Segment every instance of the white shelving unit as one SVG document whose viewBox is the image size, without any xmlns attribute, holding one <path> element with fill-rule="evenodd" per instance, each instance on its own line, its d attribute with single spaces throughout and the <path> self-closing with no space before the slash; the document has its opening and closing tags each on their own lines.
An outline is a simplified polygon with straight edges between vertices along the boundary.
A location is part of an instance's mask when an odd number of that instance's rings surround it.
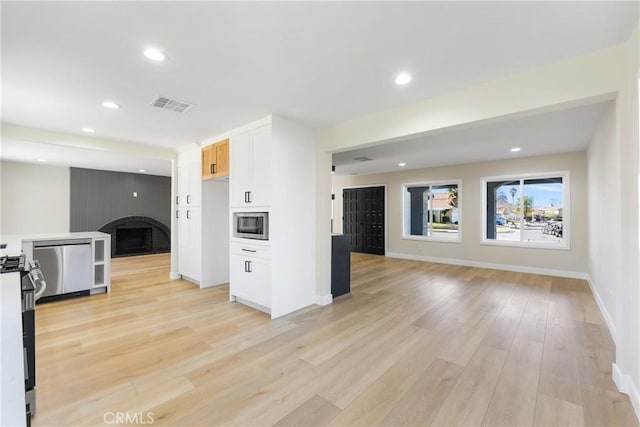
<svg viewBox="0 0 640 427">
<path fill-rule="evenodd" d="M 105 238 L 95 238 L 92 240 L 93 254 L 93 264 L 94 278 L 93 289 L 103 288 L 106 287 L 106 291 L 110 293 L 110 267 L 111 251 L 110 236 Z"/>
</svg>

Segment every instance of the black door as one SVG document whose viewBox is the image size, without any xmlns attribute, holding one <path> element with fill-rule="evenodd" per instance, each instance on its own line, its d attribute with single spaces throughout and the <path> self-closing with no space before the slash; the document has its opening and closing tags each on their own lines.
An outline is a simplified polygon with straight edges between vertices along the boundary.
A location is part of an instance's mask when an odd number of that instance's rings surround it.
<svg viewBox="0 0 640 427">
<path fill-rule="evenodd" d="M 385 196 L 384 187 L 369 187 L 365 188 L 343 189 L 343 233 L 349 236 L 351 244 L 351 251 L 383 255 L 385 254 L 384 227 L 384 200 Z"/>
</svg>

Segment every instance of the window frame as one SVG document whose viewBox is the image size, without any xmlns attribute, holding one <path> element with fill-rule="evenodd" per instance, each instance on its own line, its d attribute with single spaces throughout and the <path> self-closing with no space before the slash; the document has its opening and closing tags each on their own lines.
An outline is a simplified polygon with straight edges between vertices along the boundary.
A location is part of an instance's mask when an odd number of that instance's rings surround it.
<svg viewBox="0 0 640 427">
<path fill-rule="evenodd" d="M 428 242 L 449 243 L 462 243 L 462 234 L 463 230 L 462 211 L 463 204 L 462 197 L 462 179 L 452 179 L 450 180 L 441 180 L 423 181 L 401 184 L 401 191 L 402 217 L 401 226 L 401 240 L 408 240 Z M 457 185 L 458 189 L 458 228 L 457 239 L 428 236 L 411 235 L 406 233 L 408 224 L 407 213 L 408 206 L 407 199 L 407 188 L 421 186 L 440 186 L 443 185 Z"/>
<path fill-rule="evenodd" d="M 571 249 L 571 240 L 570 236 L 571 224 L 571 189 L 570 170 L 560 171 L 533 173 L 515 174 L 485 177 L 481 178 L 481 192 L 482 196 L 481 215 L 482 219 L 481 234 L 481 244 L 484 245 L 510 247 L 516 247 L 536 249 L 563 250 L 567 251 Z M 563 244 L 547 244 L 536 242 L 514 241 L 491 239 L 487 239 L 487 183 L 497 181 L 520 181 L 521 185 L 523 180 L 534 179 L 557 178 L 562 178 L 563 214 Z M 521 204 L 524 202 L 522 198 Z"/>
</svg>

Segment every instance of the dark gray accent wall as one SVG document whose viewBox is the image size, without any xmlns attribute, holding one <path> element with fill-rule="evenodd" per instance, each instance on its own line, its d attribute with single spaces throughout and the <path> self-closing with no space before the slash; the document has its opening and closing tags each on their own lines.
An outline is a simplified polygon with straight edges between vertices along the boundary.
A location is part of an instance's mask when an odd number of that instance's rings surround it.
<svg viewBox="0 0 640 427">
<path fill-rule="evenodd" d="M 157 220 L 170 228 L 171 224 L 171 177 L 76 168 L 71 167 L 70 172 L 70 231 L 75 232 L 96 231 L 106 224 L 117 219 L 128 216 L 147 216 Z M 137 197 L 132 196 L 137 191 Z"/>
</svg>

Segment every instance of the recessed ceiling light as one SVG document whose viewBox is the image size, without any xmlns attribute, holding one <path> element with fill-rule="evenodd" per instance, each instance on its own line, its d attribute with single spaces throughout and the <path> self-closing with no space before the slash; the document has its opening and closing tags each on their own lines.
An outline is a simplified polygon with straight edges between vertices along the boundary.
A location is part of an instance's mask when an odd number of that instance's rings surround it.
<svg viewBox="0 0 640 427">
<path fill-rule="evenodd" d="M 143 173 L 147 171 L 144 169 L 139 169 L 139 172 Z"/>
<path fill-rule="evenodd" d="M 404 85 L 409 83 L 412 79 L 412 78 L 409 74 L 405 73 L 401 73 L 396 77 L 395 82 L 396 84 L 400 85 Z"/>
<path fill-rule="evenodd" d="M 94 133 L 95 131 L 94 129 L 86 127 L 82 128 L 82 131 L 88 133 Z"/>
<path fill-rule="evenodd" d="M 106 108 L 113 109 L 117 109 L 121 107 L 117 104 L 111 101 L 106 101 L 101 104 Z"/>
<path fill-rule="evenodd" d="M 42 158 L 40 158 L 36 160 L 38 160 L 38 162 L 47 162 L 47 160 Z"/>
<path fill-rule="evenodd" d="M 164 61 L 166 58 L 165 54 L 161 51 L 155 48 L 149 48 L 143 51 L 144 54 L 148 59 L 159 62 Z"/>
<path fill-rule="evenodd" d="M 398 163 L 398 166 L 402 167 L 406 166 L 406 163 L 404 162 L 400 162 L 402 163 Z"/>
<path fill-rule="evenodd" d="M 513 149 L 512 147 L 510 151 L 513 152 L 517 152 L 521 151 L 521 148 L 517 147 L 514 147 Z"/>
</svg>

